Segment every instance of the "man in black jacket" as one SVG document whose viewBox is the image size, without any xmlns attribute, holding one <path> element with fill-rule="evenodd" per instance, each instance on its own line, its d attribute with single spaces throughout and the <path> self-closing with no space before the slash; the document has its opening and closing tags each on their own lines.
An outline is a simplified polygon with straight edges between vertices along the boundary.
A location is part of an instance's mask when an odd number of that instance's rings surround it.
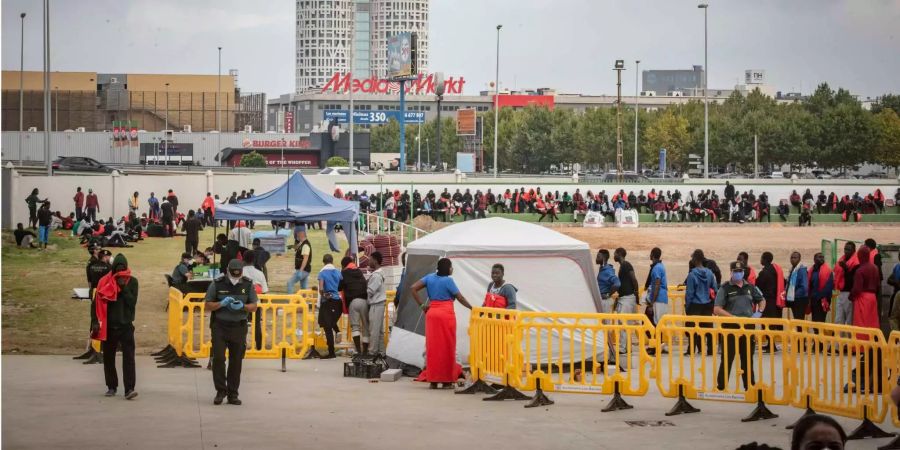
<svg viewBox="0 0 900 450">
<path fill-rule="evenodd" d="M 346 255 L 341 262 L 342 269 L 341 274 L 342 278 L 339 284 L 339 288 L 347 304 L 350 317 L 351 335 L 358 355 L 364 355 L 368 353 L 369 340 L 368 321 L 367 282 L 362 272 L 356 265 L 352 257 Z"/>
<path fill-rule="evenodd" d="M 129 400 L 134 399 L 137 395 L 135 388 L 136 381 L 135 368 L 135 358 L 134 321 L 139 289 L 138 280 L 129 273 L 127 260 L 124 255 L 120 253 L 113 260 L 112 271 L 118 291 L 115 301 L 107 301 L 106 332 L 106 338 L 102 343 L 105 380 L 108 390 L 105 395 L 111 397 L 116 395 L 118 384 L 118 378 L 115 366 L 115 354 L 120 345 L 123 357 L 122 365 L 125 391 L 125 398 Z M 92 331 L 97 331 L 101 327 L 95 309 L 92 314 Z"/>
<path fill-rule="evenodd" d="M 756 285 L 761 292 L 766 302 L 762 317 L 767 318 L 783 318 L 782 308 L 778 307 L 777 303 L 779 294 L 779 271 L 773 263 L 774 258 L 772 252 L 763 252 L 760 261 L 762 267 L 756 279 Z M 770 352 L 774 353 L 780 350 L 770 337 L 767 344 L 763 349 L 764 352 Z M 773 324 L 770 328 L 774 330 L 780 330 L 781 326 Z"/>
<path fill-rule="evenodd" d="M 89 285 L 90 311 L 91 322 L 92 326 L 95 315 L 95 299 L 94 294 L 99 280 L 111 270 L 110 260 L 111 252 L 96 246 L 90 246 L 89 249 L 91 256 L 86 267 L 86 278 Z M 72 359 L 83 359 L 88 360 L 84 364 L 99 363 L 99 356 L 94 356 L 98 353 L 94 350 L 90 336 L 87 342 L 87 348 L 85 353 Z"/>
<path fill-rule="evenodd" d="M 202 228 L 202 224 L 195 214 L 195 210 L 189 210 L 187 219 L 184 222 L 182 226 L 186 234 L 185 245 L 185 252 L 191 254 L 192 256 L 198 253 L 199 237 L 199 233 Z"/>
</svg>

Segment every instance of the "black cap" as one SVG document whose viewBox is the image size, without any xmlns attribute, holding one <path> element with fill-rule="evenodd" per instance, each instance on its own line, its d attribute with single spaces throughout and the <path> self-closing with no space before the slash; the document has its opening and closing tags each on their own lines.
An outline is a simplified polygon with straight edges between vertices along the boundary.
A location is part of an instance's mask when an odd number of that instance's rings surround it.
<svg viewBox="0 0 900 450">
<path fill-rule="evenodd" d="M 181 254 L 182 259 L 188 259 L 192 258 L 192 255 L 190 253 L 186 252 L 185 252 Z"/>
<path fill-rule="evenodd" d="M 99 256 L 101 257 L 106 256 L 110 256 L 112 255 L 111 251 L 110 251 L 106 249 L 102 249 L 101 251 L 100 249 Z"/>
<path fill-rule="evenodd" d="M 730 270 L 733 271 L 741 270 L 745 270 L 746 268 L 742 262 L 738 261 L 734 261 L 730 263 Z"/>
</svg>

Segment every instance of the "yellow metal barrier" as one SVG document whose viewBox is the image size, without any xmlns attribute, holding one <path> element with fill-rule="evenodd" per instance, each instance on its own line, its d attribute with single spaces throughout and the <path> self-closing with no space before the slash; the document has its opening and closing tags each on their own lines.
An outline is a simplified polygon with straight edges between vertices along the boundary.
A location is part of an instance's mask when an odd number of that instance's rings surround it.
<svg viewBox="0 0 900 450">
<path fill-rule="evenodd" d="M 886 343 L 881 330 L 876 329 L 803 321 L 790 321 L 791 331 L 791 351 L 793 370 L 791 381 L 793 385 L 792 406 L 800 407 L 863 420 L 863 425 L 849 436 L 854 438 L 887 436 L 871 422 L 883 422 L 889 409 L 887 396 L 882 395 L 882 390 L 893 384 L 889 382 L 889 369 L 900 350 L 900 333 L 892 338 L 895 345 L 892 349 Z"/>
<path fill-rule="evenodd" d="M 175 351 L 178 356 L 182 356 L 183 352 L 183 338 L 180 329 L 182 309 L 182 303 L 183 295 L 180 290 L 170 286 L 168 294 L 167 312 L 168 316 L 168 332 L 169 344 Z"/>
<path fill-rule="evenodd" d="M 301 296 L 293 295 L 260 294 L 257 312 L 260 316 L 260 341 L 258 350 L 256 343 L 256 321 L 251 317 L 248 321 L 248 344 L 245 358 L 290 358 L 295 359 L 303 357 L 313 345 L 314 341 L 313 327 L 314 323 L 307 303 Z M 187 358 L 203 358 L 211 356 L 211 333 L 209 329 L 209 317 L 205 309 L 204 294 L 192 293 L 182 298 L 177 309 L 178 328 L 174 332 L 174 341 L 182 340 L 181 349 Z"/>
<path fill-rule="evenodd" d="M 890 370 L 890 374 L 889 383 L 883 388 L 885 403 L 891 404 L 888 410 L 892 422 L 894 426 L 900 429 L 900 406 L 892 402 L 890 397 L 890 393 L 893 387 L 897 385 L 897 380 L 900 379 L 900 331 L 893 331 L 890 335 L 888 341 L 888 346 L 889 352 L 886 352 L 885 357 L 886 362 L 892 361 L 892 364 L 885 364 L 885 371 Z M 882 448 L 900 448 L 900 433 L 891 443 L 889 443 Z"/>
<path fill-rule="evenodd" d="M 666 315 L 657 324 L 656 359 L 656 379 L 660 393 L 666 397 L 678 397 L 679 401 L 667 415 L 700 411 L 687 403 L 687 399 L 697 399 L 740 402 L 757 402 L 757 408 L 742 422 L 777 417 L 766 408 L 765 404 L 789 405 L 791 400 L 790 381 L 791 358 L 788 353 L 788 321 L 781 319 L 755 319 L 728 317 Z M 784 348 L 780 354 L 763 355 L 763 341 L 768 339 L 771 347 L 780 342 Z M 729 376 L 734 368 L 734 377 Z"/>
<path fill-rule="evenodd" d="M 516 353 L 509 367 L 513 387 L 537 391 L 529 407 L 552 404 L 542 391 L 579 393 L 612 394 L 613 398 L 602 411 L 610 411 L 632 408 L 622 399 L 622 395 L 643 395 L 648 391 L 653 371 L 653 359 L 646 349 L 652 346 L 655 329 L 646 316 L 639 314 L 609 314 L 520 312 L 515 325 L 512 343 Z M 619 349 L 624 350 L 624 354 L 619 354 Z"/>
<path fill-rule="evenodd" d="M 510 366 L 514 351 L 512 347 L 514 330 L 519 312 L 515 310 L 496 308 L 476 307 L 471 311 L 468 331 L 470 344 L 469 366 L 473 383 L 458 393 L 465 394 L 484 393 L 493 395 L 485 400 L 503 400 L 507 399 L 524 400 L 529 398 L 511 387 L 510 372 Z M 499 392 L 489 384 L 501 385 L 505 387 Z"/>
<path fill-rule="evenodd" d="M 317 351 L 324 351 L 327 347 L 324 331 L 318 325 L 318 291 L 309 289 L 311 290 L 299 290 L 297 293 L 308 306 L 311 314 L 315 338 L 314 347 Z M 342 314 L 337 326 L 340 330 L 340 342 L 337 342 L 337 335 L 335 346 L 336 350 L 349 350 L 353 348 L 352 333 L 348 314 Z M 392 324 L 391 321 L 392 305 L 397 291 L 387 291 L 383 325 L 385 349 L 389 341 Z"/>
<path fill-rule="evenodd" d="M 685 302 L 685 285 L 668 285 L 667 290 L 668 294 L 669 314 L 678 315 L 686 315 Z M 646 304 L 641 304 L 641 299 L 644 295 L 645 289 L 641 287 L 638 290 L 638 311 L 644 313 Z"/>
</svg>

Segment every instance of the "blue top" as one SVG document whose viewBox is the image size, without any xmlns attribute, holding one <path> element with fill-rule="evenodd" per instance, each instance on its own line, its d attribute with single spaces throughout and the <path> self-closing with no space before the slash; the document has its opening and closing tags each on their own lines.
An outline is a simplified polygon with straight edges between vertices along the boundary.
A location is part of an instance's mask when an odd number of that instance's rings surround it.
<svg viewBox="0 0 900 450">
<path fill-rule="evenodd" d="M 788 282 L 785 288 L 787 290 L 792 284 L 794 287 L 794 297 L 786 300 L 790 302 L 796 299 L 806 299 L 809 295 L 809 284 L 807 268 L 801 264 L 794 271 L 793 267 L 788 277 Z"/>
<path fill-rule="evenodd" d="M 597 282 L 600 293 L 604 296 L 610 295 L 613 290 L 617 290 L 622 285 L 619 279 L 616 275 L 615 270 L 611 264 L 607 264 L 600 267 L 597 277 Z"/>
<path fill-rule="evenodd" d="M 459 290 L 454 281 L 450 276 L 440 276 L 435 273 L 431 273 L 420 280 L 425 286 L 427 291 L 428 296 L 431 301 L 452 301 L 459 292 Z"/>
<path fill-rule="evenodd" d="M 330 294 L 330 299 L 335 300 L 340 300 L 338 289 L 339 284 L 342 279 L 341 272 L 332 265 L 330 264 L 324 267 L 319 273 L 317 279 L 323 282 L 323 291 Z"/>
<path fill-rule="evenodd" d="M 893 269 L 892 274 L 892 275 L 894 279 L 900 281 L 900 263 L 896 264 L 895 265 Z"/>
<path fill-rule="evenodd" d="M 652 301 L 652 290 L 655 283 L 658 279 L 660 282 L 658 295 L 655 301 L 657 303 L 668 304 L 667 289 L 667 280 L 665 268 L 661 261 L 652 266 L 650 277 L 650 284 L 648 288 Z"/>
<path fill-rule="evenodd" d="M 709 304 L 712 300 L 710 296 L 710 289 L 717 290 L 714 273 L 709 269 L 704 267 L 694 267 L 689 273 L 686 282 L 685 305 L 696 304 Z"/>
<path fill-rule="evenodd" d="M 819 269 L 814 266 L 812 270 L 810 285 L 809 289 L 810 297 L 813 300 L 828 299 L 830 302 L 834 286 L 834 274 L 830 274 L 824 286 L 818 286 L 819 282 Z"/>
</svg>

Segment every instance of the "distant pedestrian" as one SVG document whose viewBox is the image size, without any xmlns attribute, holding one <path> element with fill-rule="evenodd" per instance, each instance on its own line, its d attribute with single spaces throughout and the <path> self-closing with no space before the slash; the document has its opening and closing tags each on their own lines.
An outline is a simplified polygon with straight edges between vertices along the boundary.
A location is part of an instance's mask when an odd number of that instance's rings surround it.
<svg viewBox="0 0 900 450">
<path fill-rule="evenodd" d="M 50 207 L 50 202 L 45 200 L 37 213 L 39 229 L 39 245 L 44 249 L 48 248 L 49 238 L 53 216 Z"/>
<path fill-rule="evenodd" d="M 685 281 L 685 314 L 691 316 L 712 316 L 716 291 L 718 287 L 714 273 L 708 268 L 704 267 L 704 256 L 702 251 L 698 249 L 693 253 L 691 261 L 691 268 Z M 697 354 L 702 354 L 704 340 L 706 344 L 706 355 L 712 355 L 712 336 L 708 334 L 703 338 L 693 339 L 694 335 L 688 335 L 693 341 L 693 347 Z M 708 322 L 702 322 L 698 325 L 702 328 L 712 328 L 713 324 Z M 693 327 L 693 323 L 687 322 L 686 327 Z M 685 353 L 690 354 L 690 344 Z"/>
<path fill-rule="evenodd" d="M 149 212 L 149 216 L 150 220 L 154 220 L 154 221 L 159 219 L 161 215 L 160 204 L 159 200 L 152 191 L 148 200 Z"/>
<path fill-rule="evenodd" d="M 75 196 L 73 198 L 75 205 L 75 210 L 76 220 L 79 221 L 82 219 L 84 212 L 84 208 L 85 196 L 80 185 L 76 190 Z"/>
<path fill-rule="evenodd" d="M 39 191 L 36 187 L 29 196 L 24 200 L 27 204 L 29 211 L 29 227 L 36 230 L 38 219 L 37 214 L 38 204 L 41 204 L 47 201 L 47 199 L 43 199 L 43 200 L 39 198 Z"/>
<path fill-rule="evenodd" d="M 352 256 L 345 256 L 341 262 L 342 269 L 340 275 L 341 277 L 338 288 L 343 295 L 344 302 L 346 303 L 350 319 L 351 334 L 354 346 L 358 355 L 367 355 L 369 346 L 369 322 L 367 282 L 362 272 L 356 265 Z"/>
<path fill-rule="evenodd" d="M 183 222 L 182 226 L 185 233 L 185 251 L 193 256 L 198 253 L 199 239 L 199 233 L 202 228 L 202 224 L 195 214 L 195 210 L 188 210 L 188 218 Z"/>
<path fill-rule="evenodd" d="M 335 350 L 335 334 L 339 336 L 340 330 L 338 327 L 338 322 L 342 313 L 342 302 L 339 292 L 339 286 L 341 279 L 341 273 L 333 264 L 333 258 L 331 254 L 324 254 L 323 259 L 324 266 L 320 271 L 317 277 L 319 284 L 319 294 L 320 298 L 318 320 L 320 327 L 324 329 L 328 350 L 328 354 L 321 359 L 332 359 L 336 357 Z"/>
<path fill-rule="evenodd" d="M 91 222 L 96 222 L 96 217 L 99 212 L 100 214 L 99 200 L 97 196 L 92 189 L 88 189 L 88 194 L 85 200 L 86 215 Z"/>
</svg>

